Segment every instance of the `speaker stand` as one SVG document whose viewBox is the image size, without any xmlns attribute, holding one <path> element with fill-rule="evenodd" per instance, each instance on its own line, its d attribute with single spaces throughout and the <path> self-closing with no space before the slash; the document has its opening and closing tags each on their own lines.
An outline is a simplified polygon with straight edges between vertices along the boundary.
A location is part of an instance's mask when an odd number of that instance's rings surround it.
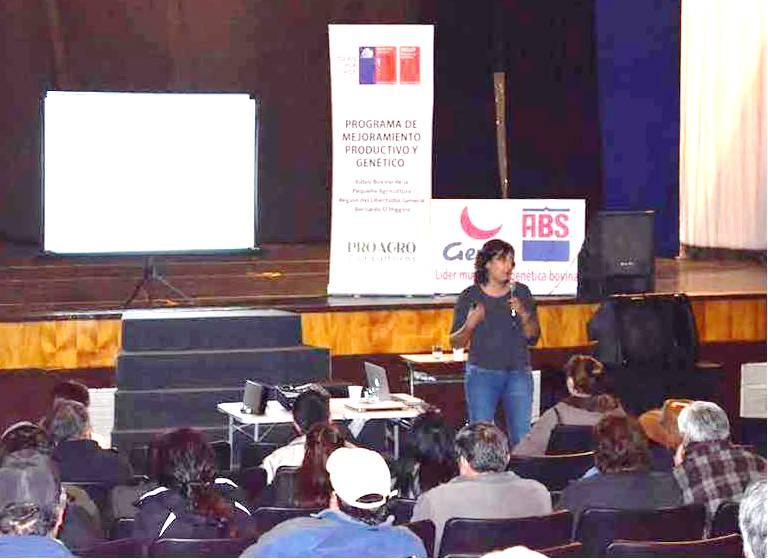
<svg viewBox="0 0 768 559">
<path fill-rule="evenodd" d="M 153 256 L 147 256 L 144 261 L 143 276 L 136 285 L 128 299 L 123 303 L 122 307 L 127 308 L 137 297 L 143 289 L 147 297 L 147 300 L 150 307 L 154 306 L 151 287 L 154 282 L 158 282 L 175 294 L 187 304 L 194 304 L 194 300 L 163 277 L 158 271 Z"/>
</svg>

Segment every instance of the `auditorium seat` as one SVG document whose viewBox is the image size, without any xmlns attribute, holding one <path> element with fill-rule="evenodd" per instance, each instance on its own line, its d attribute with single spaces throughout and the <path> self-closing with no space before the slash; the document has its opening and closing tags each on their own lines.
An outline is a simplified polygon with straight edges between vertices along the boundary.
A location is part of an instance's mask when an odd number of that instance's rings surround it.
<svg viewBox="0 0 768 559">
<path fill-rule="evenodd" d="M 534 479 L 542 483 L 551 491 L 561 491 L 567 486 L 569 481 L 580 478 L 588 469 L 594 465 L 594 452 L 583 452 L 582 453 L 546 456 L 512 456 L 507 469 L 512 471 L 524 478 Z"/>
<path fill-rule="evenodd" d="M 637 541 L 679 541 L 700 539 L 703 535 L 705 522 L 705 509 L 703 504 L 697 503 L 683 506 L 653 510 L 623 510 L 603 508 L 586 509 L 580 516 L 577 522 L 574 539 L 583 543 L 585 557 L 603 557 L 607 547 L 614 540 L 623 539 Z"/>
<path fill-rule="evenodd" d="M 167 538 L 157 540 L 150 545 L 148 555 L 150 557 L 238 557 L 251 542 L 250 540 L 229 538 L 221 539 L 188 539 Z"/>
<path fill-rule="evenodd" d="M 486 519 L 452 518 L 445 523 L 438 556 L 444 556 L 458 554 L 481 555 L 496 549 L 501 549 L 516 545 L 522 545 L 535 549 L 550 547 L 570 542 L 571 536 L 573 517 L 569 511 L 559 511 L 549 515 L 532 517 L 505 519 Z"/>
<path fill-rule="evenodd" d="M 400 524 L 404 524 L 410 521 L 416 501 L 412 499 L 398 498 L 393 498 L 388 501 L 387 505 L 390 512 L 394 517 L 394 524 L 398 525 Z"/>
<path fill-rule="evenodd" d="M 109 533 L 110 540 L 117 540 L 129 538 L 132 536 L 135 518 L 117 518 L 112 522 Z"/>
<path fill-rule="evenodd" d="M 289 507 L 296 506 L 296 494 L 298 490 L 298 479 L 299 467 L 280 466 L 277 470 L 271 485 L 274 497 L 273 504 L 276 506 L 282 506 Z"/>
<path fill-rule="evenodd" d="M 309 516 L 310 514 L 320 512 L 321 508 L 309 508 L 279 507 L 271 506 L 269 507 L 259 507 L 253 514 L 253 519 L 256 526 L 256 530 L 259 534 L 263 534 L 278 524 L 282 522 L 293 518 Z"/>
<path fill-rule="evenodd" d="M 728 501 L 720 504 L 713 518 L 710 534 L 713 537 L 726 535 L 735 533 L 739 533 L 738 519 L 739 509 L 739 503 Z"/>
<path fill-rule="evenodd" d="M 130 538 L 104 542 L 87 548 L 79 549 L 72 551 L 75 556 L 82 557 L 142 557 L 141 544 L 135 540 Z"/>
<path fill-rule="evenodd" d="M 579 542 L 572 542 L 561 545 L 535 550 L 547 557 L 583 557 L 583 545 Z"/>
<path fill-rule="evenodd" d="M 404 527 L 410 530 L 418 536 L 422 541 L 426 550 L 428 558 L 434 556 L 434 547 L 436 532 L 434 523 L 430 520 L 420 520 L 422 521 L 410 522 L 403 524 Z"/>
<path fill-rule="evenodd" d="M 688 557 L 692 558 L 705 557 L 743 557 L 742 537 L 738 534 L 730 534 L 714 538 L 688 541 L 663 542 L 653 541 L 635 541 L 617 540 L 607 547 L 607 557 Z"/>
<path fill-rule="evenodd" d="M 550 435 L 546 452 L 547 455 L 558 455 L 588 452 L 594 450 L 593 431 L 593 426 L 587 425 L 557 425 Z"/>
</svg>

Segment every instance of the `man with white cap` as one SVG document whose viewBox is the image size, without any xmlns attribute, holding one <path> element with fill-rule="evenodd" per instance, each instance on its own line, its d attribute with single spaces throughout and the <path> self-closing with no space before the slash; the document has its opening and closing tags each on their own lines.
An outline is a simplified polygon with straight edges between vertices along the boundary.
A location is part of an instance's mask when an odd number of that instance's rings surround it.
<svg viewBox="0 0 768 559">
<path fill-rule="evenodd" d="M 343 447 L 336 450 L 329 456 L 326 465 L 333 491 L 330 498 L 328 508 L 314 515 L 285 521 L 260 537 L 258 541 L 243 552 L 243 557 L 426 557 L 426 551 L 420 539 L 406 528 L 393 526 L 387 516 L 386 504 L 391 492 L 391 475 L 384 459 L 377 453 L 367 449 Z"/>
<path fill-rule="evenodd" d="M 66 503 L 66 495 L 62 488 L 53 465 L 46 455 L 34 451 L 22 450 L 7 458 L 0 469 L 0 557 L 72 557 L 71 552 L 59 541 L 55 538 L 62 524 Z"/>
</svg>

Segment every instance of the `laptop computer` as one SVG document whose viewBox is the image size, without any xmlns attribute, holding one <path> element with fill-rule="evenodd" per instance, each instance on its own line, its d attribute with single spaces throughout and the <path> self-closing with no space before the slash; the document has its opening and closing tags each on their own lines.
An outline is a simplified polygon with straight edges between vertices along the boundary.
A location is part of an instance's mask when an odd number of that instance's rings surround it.
<svg viewBox="0 0 768 559">
<path fill-rule="evenodd" d="M 357 411 L 371 411 L 398 410 L 408 408 L 407 404 L 397 397 L 393 397 L 390 391 L 386 369 L 378 365 L 365 361 L 364 366 L 368 387 L 373 397 L 370 401 L 364 400 L 347 403 L 346 406 Z"/>
<path fill-rule="evenodd" d="M 387 373 L 385 368 L 370 362 L 364 362 L 364 368 L 369 390 L 374 399 L 381 401 L 391 400 Z"/>
</svg>

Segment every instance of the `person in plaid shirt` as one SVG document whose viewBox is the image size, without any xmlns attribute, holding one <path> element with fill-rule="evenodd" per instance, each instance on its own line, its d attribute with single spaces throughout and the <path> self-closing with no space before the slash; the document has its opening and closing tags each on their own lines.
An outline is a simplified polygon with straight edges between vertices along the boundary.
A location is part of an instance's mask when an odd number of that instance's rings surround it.
<svg viewBox="0 0 768 559">
<path fill-rule="evenodd" d="M 764 459 L 730 442 L 730 427 L 727 415 L 718 405 L 710 402 L 697 401 L 682 410 L 678 418 L 678 428 L 683 440 L 676 453 L 673 474 L 679 484 L 685 504 L 698 502 L 706 504 L 709 520 L 713 517 L 720 504 L 725 501 L 740 501 L 747 486 L 754 481 L 765 479 L 766 473 L 766 463 Z"/>
</svg>

